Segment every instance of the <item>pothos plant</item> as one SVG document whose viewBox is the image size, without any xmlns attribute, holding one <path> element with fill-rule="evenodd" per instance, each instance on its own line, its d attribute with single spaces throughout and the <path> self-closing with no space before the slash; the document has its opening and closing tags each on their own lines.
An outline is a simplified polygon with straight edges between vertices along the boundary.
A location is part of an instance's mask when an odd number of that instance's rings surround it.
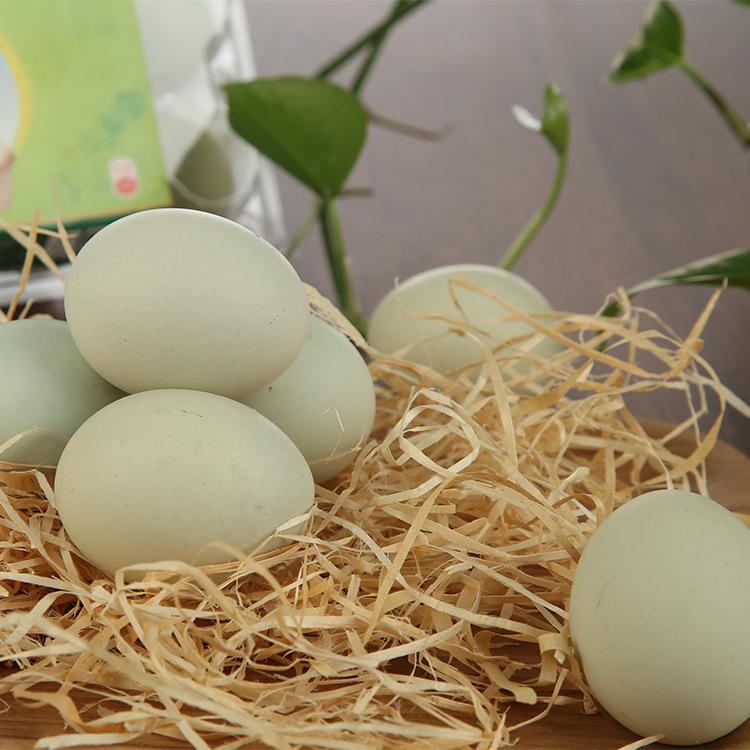
<svg viewBox="0 0 750 750">
<path fill-rule="evenodd" d="M 609 83 L 616 84 L 644 78 L 671 68 L 679 70 L 690 79 L 714 106 L 732 134 L 747 153 L 750 149 L 750 125 L 713 83 L 709 81 L 685 53 L 686 34 L 683 19 L 677 8 L 667 0 L 658 0 L 647 9 L 641 29 L 613 62 L 608 77 Z M 750 248 L 740 248 L 709 256 L 699 261 L 662 273 L 638 283 L 626 290 L 629 297 L 664 286 L 686 284 L 719 285 L 725 284 L 750 290 Z M 606 312 L 613 315 L 618 310 L 617 305 L 613 303 Z M 750 0 L 731 0 L 737 4 L 750 6 Z"/>
<path fill-rule="evenodd" d="M 312 207 L 287 252 L 294 253 L 315 224 L 319 226 L 338 305 L 347 318 L 365 334 L 368 323 L 361 310 L 336 202 L 346 191 L 346 183 L 365 145 L 370 125 L 400 126 L 369 111 L 362 98 L 362 90 L 391 31 L 409 15 L 432 0 L 395 0 L 384 19 L 311 75 L 267 78 L 225 84 L 230 124 L 237 133 L 271 161 L 309 189 L 313 195 Z M 745 150 L 750 148 L 750 125 L 685 54 L 685 33 L 683 19 L 675 6 L 667 0 L 658 0 L 648 7 L 640 31 L 614 60 L 609 73 L 609 83 L 618 84 L 652 75 L 671 67 L 683 71 L 709 99 Z M 546 200 L 525 226 L 497 265 L 509 271 L 528 247 L 556 205 L 567 171 L 570 116 L 563 93 L 552 83 L 545 90 L 543 115 L 540 119 L 518 106 L 512 110 L 520 125 L 545 137 L 557 157 L 557 169 Z M 692 284 L 731 285 L 750 289 L 750 249 L 736 249 L 659 274 L 625 290 L 629 297 L 666 285 Z M 349 87 L 332 81 L 332 76 L 357 57 L 361 60 Z M 616 315 L 618 307 L 614 304 L 605 312 Z M 750 0 L 730 0 L 739 4 L 750 4 Z"/>
</svg>

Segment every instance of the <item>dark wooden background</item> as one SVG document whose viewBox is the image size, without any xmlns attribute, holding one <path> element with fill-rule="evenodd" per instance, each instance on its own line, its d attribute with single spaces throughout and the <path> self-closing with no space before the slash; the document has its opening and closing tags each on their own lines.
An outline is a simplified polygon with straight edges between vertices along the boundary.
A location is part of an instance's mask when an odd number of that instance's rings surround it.
<svg viewBox="0 0 750 750">
<path fill-rule="evenodd" d="M 349 185 L 371 189 L 371 197 L 346 199 L 340 204 L 344 231 L 366 314 L 395 281 L 432 266 L 462 260 L 496 263 L 547 194 L 555 168 L 555 156 L 545 140 L 522 129 L 510 111 L 516 103 L 541 116 L 544 87 L 552 81 L 561 88 L 570 106 L 572 122 L 569 175 L 556 211 L 515 269 L 538 287 L 558 310 L 596 312 L 611 291 L 714 253 L 750 245 L 750 164 L 748 156 L 699 90 L 676 69 L 613 88 L 604 81 L 611 62 L 639 28 L 648 3 L 637 0 L 435 0 L 408 18 L 391 37 L 363 94 L 368 106 L 380 114 L 444 133 L 439 141 L 420 141 L 374 127 Z M 259 74 L 309 73 L 383 16 L 391 5 L 388 0 L 245 0 Z M 686 54 L 746 117 L 750 119 L 750 8 L 724 0 L 676 1 L 686 27 Z M 750 293 L 731 288 L 724 293 L 706 331 L 704 353 L 727 386 L 746 401 L 750 400 Z M 681 335 L 687 334 L 712 292 L 704 287 L 681 287 L 642 294 L 636 302 L 653 310 Z M 293 260 L 304 280 L 330 295 L 327 265 L 315 236 Z M 310 195 L 284 175 L 279 177 L 287 229 L 293 231 L 309 206 Z M 722 436 L 750 455 L 750 420 L 728 409 Z M 684 415 L 682 404 L 661 399 L 634 405 L 651 417 L 675 420 Z"/>
</svg>

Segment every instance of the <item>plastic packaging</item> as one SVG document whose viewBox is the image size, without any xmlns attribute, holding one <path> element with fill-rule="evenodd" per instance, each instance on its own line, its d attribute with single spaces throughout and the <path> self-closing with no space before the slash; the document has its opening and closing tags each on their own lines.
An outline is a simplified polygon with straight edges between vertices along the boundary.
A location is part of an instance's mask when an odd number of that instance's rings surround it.
<svg viewBox="0 0 750 750">
<path fill-rule="evenodd" d="M 251 80 L 257 76 L 247 15 L 242 0 L 192 0 L 175 11 L 175 4 L 150 0 L 118 0 L 118 5 L 132 2 L 151 92 L 153 112 L 156 121 L 164 171 L 174 205 L 201 209 L 227 217 L 253 230 L 278 247 L 284 239 L 284 225 L 274 169 L 253 148 L 233 132 L 228 122 L 226 104 L 221 87 L 225 82 Z M 0 306 L 8 303 L 18 288 L 23 252 L 0 230 Z M 50 300 L 62 297 L 61 284 L 44 268 L 33 270 L 22 299 Z M 133 162 L 125 157 L 108 160 L 109 180 L 114 191 L 125 195 L 138 178 Z M 8 150 L 4 160 L 0 152 L 0 166 L 7 163 L 0 180 L 0 199 L 12 192 L 12 151 Z M 95 219 L 82 222 L 78 237 L 79 246 L 103 224 Z M 95 7 L 99 24 L 108 5 L 91 4 L 75 7 L 78 14 Z M 39 184 L 39 195 L 49 196 L 50 184 Z M 66 263 L 59 262 L 61 272 L 66 273 Z M 120 215 L 136 209 L 124 208 Z"/>
</svg>

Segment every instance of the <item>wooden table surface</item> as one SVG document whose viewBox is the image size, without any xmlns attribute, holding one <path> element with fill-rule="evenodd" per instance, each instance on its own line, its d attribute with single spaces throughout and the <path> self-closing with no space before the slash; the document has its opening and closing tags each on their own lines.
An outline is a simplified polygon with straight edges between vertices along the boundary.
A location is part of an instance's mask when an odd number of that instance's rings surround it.
<svg viewBox="0 0 750 750">
<path fill-rule="evenodd" d="M 516 267 L 560 310 L 594 313 L 610 291 L 717 252 L 750 246 L 750 164 L 747 156 L 704 97 L 678 70 L 667 71 L 644 81 L 610 87 L 604 80 L 612 60 L 638 30 L 648 3 L 636 0 L 435 0 L 408 18 L 391 36 L 363 93 L 369 107 L 383 115 L 444 132 L 440 141 L 420 141 L 374 127 L 349 185 L 372 189 L 372 197 L 346 199 L 341 204 L 343 228 L 365 312 L 369 312 L 394 281 L 432 266 L 462 260 L 496 263 L 549 191 L 556 160 L 546 141 L 520 128 L 510 110 L 516 103 L 541 116 L 544 86 L 554 81 L 564 93 L 571 111 L 570 165 L 567 180 L 555 213 Z M 309 73 L 387 13 L 387 0 L 250 0 L 246 2 L 259 74 Z M 750 8 L 724 0 L 676 1 L 686 28 L 686 53 L 746 118 L 750 119 Z M 743 290 L 727 289 L 706 331 L 704 353 L 727 386 L 750 401 L 750 294 Z M 682 287 L 644 294 L 635 301 L 658 312 L 679 334 L 685 335 L 711 295 L 707 288 Z M 331 288 L 321 247 L 314 238 L 293 261 L 305 280 L 329 295 Z M 280 179 L 287 229 L 293 231 L 309 206 L 309 194 L 282 174 Z M 750 419 L 728 412 L 722 437 L 750 454 Z M 674 407 L 660 399 L 642 406 L 648 416 L 675 420 Z"/>
</svg>

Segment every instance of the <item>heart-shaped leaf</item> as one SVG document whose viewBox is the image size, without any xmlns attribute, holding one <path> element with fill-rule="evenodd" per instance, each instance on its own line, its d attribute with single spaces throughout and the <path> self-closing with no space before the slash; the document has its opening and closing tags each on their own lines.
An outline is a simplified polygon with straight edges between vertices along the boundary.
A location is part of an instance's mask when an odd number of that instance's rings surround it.
<svg viewBox="0 0 750 750">
<path fill-rule="evenodd" d="M 225 84 L 229 113 L 229 121 L 233 129 L 260 152 L 323 198 L 328 199 L 338 194 L 356 162 L 366 139 L 368 118 L 357 97 L 345 89 L 327 80 L 292 76 L 274 78 L 261 78 L 246 82 Z"/>
<path fill-rule="evenodd" d="M 666 0 L 659 0 L 648 7 L 642 28 L 636 36 L 614 60 L 610 69 L 608 80 L 612 83 L 618 83 L 637 78 L 641 78 L 674 65 L 682 56 L 684 40 L 684 31 L 682 19 L 676 8 Z"/>
</svg>

